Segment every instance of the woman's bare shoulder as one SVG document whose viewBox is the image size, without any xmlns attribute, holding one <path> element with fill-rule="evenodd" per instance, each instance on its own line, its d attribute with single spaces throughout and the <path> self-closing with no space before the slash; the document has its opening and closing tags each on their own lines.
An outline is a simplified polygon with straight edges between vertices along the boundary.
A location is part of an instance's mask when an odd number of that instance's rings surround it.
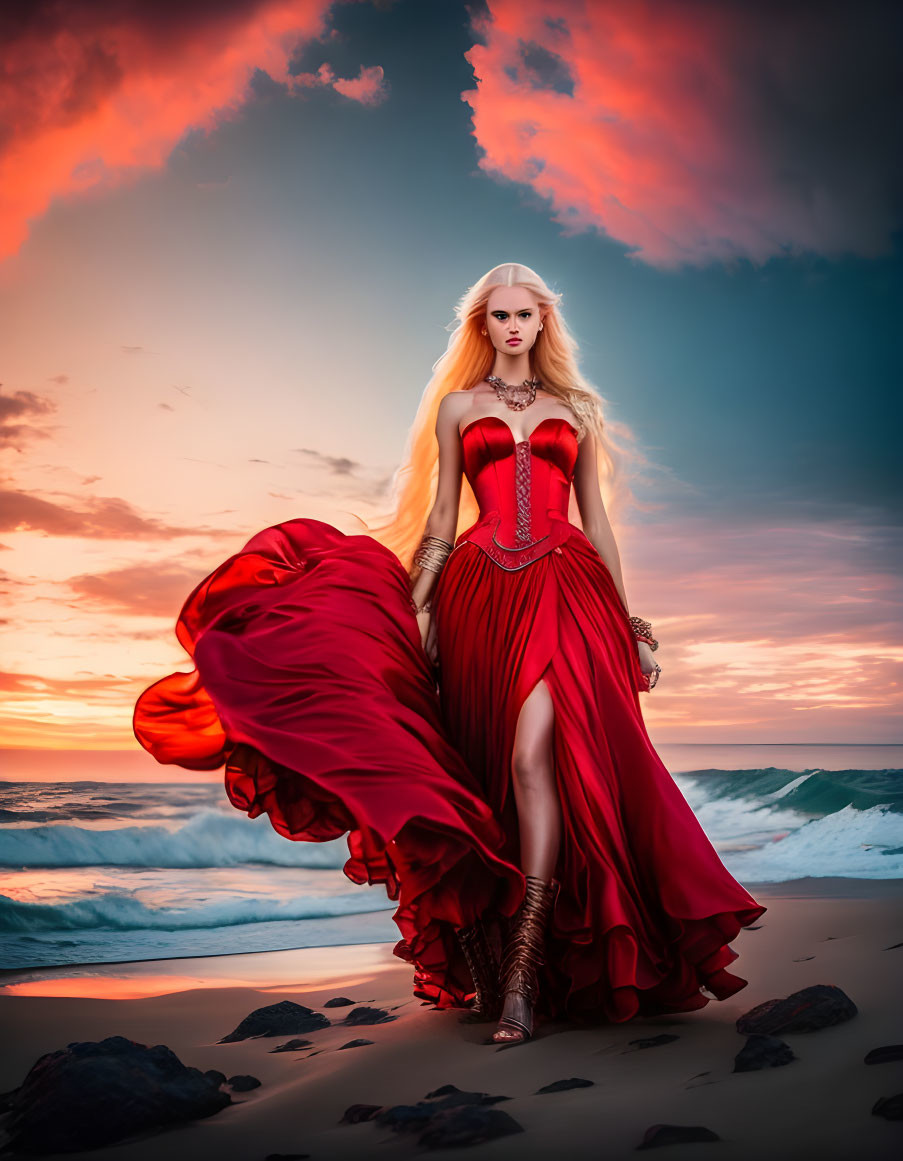
<svg viewBox="0 0 903 1161">
<path fill-rule="evenodd" d="M 441 400 L 439 406 L 442 413 L 452 414 L 460 418 L 471 405 L 474 398 L 474 389 L 453 389 L 446 393 Z"/>
<path fill-rule="evenodd" d="M 451 389 L 443 398 L 463 399 L 468 398 L 472 398 L 476 395 L 481 393 L 479 384 L 472 387 L 457 389 Z"/>
</svg>

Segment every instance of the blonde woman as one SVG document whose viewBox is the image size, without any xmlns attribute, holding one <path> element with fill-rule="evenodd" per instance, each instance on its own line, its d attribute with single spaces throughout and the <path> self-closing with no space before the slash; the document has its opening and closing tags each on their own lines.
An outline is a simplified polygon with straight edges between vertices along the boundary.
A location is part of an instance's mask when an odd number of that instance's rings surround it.
<svg viewBox="0 0 903 1161">
<path fill-rule="evenodd" d="M 404 938 L 395 952 L 415 964 L 415 994 L 446 1008 L 473 999 L 473 1018 L 499 1021 L 491 1043 L 521 1043 L 533 1034 L 534 1016 L 622 1022 L 634 1016 L 695 1009 L 733 994 L 747 982 L 725 969 L 737 956 L 728 943 L 765 911 L 725 869 L 648 738 L 638 697 L 659 679 L 651 624 L 630 612 L 608 512 L 618 501 L 617 451 L 606 432 L 601 399 L 578 371 L 575 345 L 559 310 L 560 297 L 529 267 L 507 262 L 484 275 L 457 304 L 458 323 L 422 397 L 394 483 L 392 515 L 363 535 L 348 537 L 320 521 L 298 519 L 264 531 L 196 588 L 182 610 L 177 630 L 198 668 L 160 681 L 138 699 L 134 731 L 158 760 L 210 768 L 225 763 L 228 796 L 252 816 L 264 812 L 286 838 L 317 840 L 349 832 L 348 875 L 357 882 L 382 882 L 400 905 L 395 917 Z"/>
</svg>

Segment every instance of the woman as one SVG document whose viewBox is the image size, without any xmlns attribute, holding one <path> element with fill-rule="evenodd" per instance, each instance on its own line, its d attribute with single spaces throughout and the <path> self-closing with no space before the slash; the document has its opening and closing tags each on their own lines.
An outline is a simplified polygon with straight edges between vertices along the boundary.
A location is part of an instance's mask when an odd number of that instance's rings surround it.
<svg viewBox="0 0 903 1161">
<path fill-rule="evenodd" d="M 581 377 L 556 295 L 529 267 L 508 263 L 490 270 L 459 302 L 458 325 L 422 399 L 396 480 L 394 515 L 367 535 L 348 538 L 322 522 L 298 519 L 263 532 L 196 589 L 181 612 L 179 637 L 194 654 L 197 674 L 172 676 L 145 693 L 136 708 L 135 734 L 162 761 L 225 766 L 231 801 L 252 815 L 264 811 L 286 837 L 316 839 L 351 831 L 348 874 L 357 881 L 382 881 L 401 902 L 396 918 L 405 938 L 395 951 L 416 964 L 415 992 L 446 1006 L 475 990 L 476 1016 L 500 1020 L 491 1041 L 516 1044 L 532 1036 L 534 1009 L 547 1015 L 622 1021 L 635 1015 L 695 1009 L 740 990 L 747 982 L 728 972 L 731 939 L 764 911 L 727 872 L 648 739 L 637 696 L 659 678 L 650 624 L 629 614 L 620 566 L 600 487 L 614 481 L 614 451 L 604 432 L 600 400 Z M 428 661 L 437 666 L 439 699 Z"/>
</svg>

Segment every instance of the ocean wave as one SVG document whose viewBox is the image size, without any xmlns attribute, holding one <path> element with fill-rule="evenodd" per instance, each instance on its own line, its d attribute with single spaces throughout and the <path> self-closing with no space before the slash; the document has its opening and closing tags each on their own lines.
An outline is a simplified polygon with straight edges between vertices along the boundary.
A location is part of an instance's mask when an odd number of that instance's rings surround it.
<svg viewBox="0 0 903 1161">
<path fill-rule="evenodd" d="M 735 874 L 775 880 L 813 875 L 846 875 L 869 878 L 893 878 L 903 874 L 896 848 L 903 846 L 903 770 L 823 771 L 768 768 L 753 770 L 696 770 L 674 778 L 722 859 L 738 867 Z M 349 856 L 344 838 L 321 844 L 287 840 L 274 830 L 265 816 L 250 820 L 244 812 L 216 808 L 199 800 L 178 825 L 145 824 L 98 828 L 74 825 L 0 826 L 0 866 L 17 869 L 104 866 L 127 868 L 192 869 L 237 867 L 250 864 L 323 870 L 342 869 Z M 110 801 L 131 802 L 118 787 L 105 792 Z M 14 804 L 20 809 L 28 804 L 25 799 Z"/>
<path fill-rule="evenodd" d="M 210 809 L 200 811 L 175 831 L 157 826 L 130 826 L 100 830 L 63 825 L 0 828 L 0 866 L 10 868 L 98 866 L 188 868 L 227 867 L 250 863 L 326 869 L 341 868 L 350 856 L 343 838 L 323 843 L 287 840 L 273 829 L 265 815 L 253 820 L 238 812 L 233 815 Z"/>
<path fill-rule="evenodd" d="M 836 876 L 866 879 L 903 878 L 903 815 L 886 806 L 875 806 L 862 810 L 849 805 L 833 813 L 810 820 L 784 837 L 756 849 L 722 852 L 722 859 L 732 874 L 742 882 L 779 882 L 806 877 L 827 877 Z"/>
<path fill-rule="evenodd" d="M 718 770 L 695 771 L 680 775 L 677 780 L 690 782 L 706 801 L 726 799 L 754 799 L 761 803 L 780 802 L 782 806 L 807 814 L 830 814 L 851 806 L 863 810 L 880 805 L 903 814 L 903 771 L 898 769 L 829 771 L 817 769 L 800 772 L 777 768 L 728 771 Z"/>
<path fill-rule="evenodd" d="M 799 812 L 749 797 L 725 798 L 708 798 L 704 789 L 694 784 L 686 785 L 678 777 L 677 782 L 706 834 L 717 850 L 760 845 L 773 841 L 798 828 L 805 820 Z"/>
<path fill-rule="evenodd" d="M 16 901 L 0 894 L 0 932 L 19 934 L 58 931 L 132 931 L 153 929 L 180 930 L 215 928 L 272 921 L 310 920 L 369 913 L 396 907 L 382 892 L 364 891 L 315 899 L 301 897 L 279 901 L 259 897 L 239 900 L 228 900 L 190 908 L 149 907 L 128 891 L 114 889 L 105 890 L 101 896 L 54 905 Z"/>
</svg>

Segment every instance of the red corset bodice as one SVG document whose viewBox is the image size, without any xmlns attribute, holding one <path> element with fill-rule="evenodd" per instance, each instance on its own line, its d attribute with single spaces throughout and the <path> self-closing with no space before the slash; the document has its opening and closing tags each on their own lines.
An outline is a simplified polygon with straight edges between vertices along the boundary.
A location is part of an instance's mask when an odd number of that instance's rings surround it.
<svg viewBox="0 0 903 1161">
<path fill-rule="evenodd" d="M 459 535 L 455 548 L 467 541 L 476 544 L 500 566 L 511 571 L 521 568 L 556 549 L 578 529 L 568 521 L 569 497 L 578 448 L 577 428 L 561 417 L 546 417 L 533 429 L 528 439 L 517 443 L 509 425 L 498 416 L 485 416 L 468 423 L 461 434 L 464 471 L 481 509 L 478 521 Z"/>
</svg>

